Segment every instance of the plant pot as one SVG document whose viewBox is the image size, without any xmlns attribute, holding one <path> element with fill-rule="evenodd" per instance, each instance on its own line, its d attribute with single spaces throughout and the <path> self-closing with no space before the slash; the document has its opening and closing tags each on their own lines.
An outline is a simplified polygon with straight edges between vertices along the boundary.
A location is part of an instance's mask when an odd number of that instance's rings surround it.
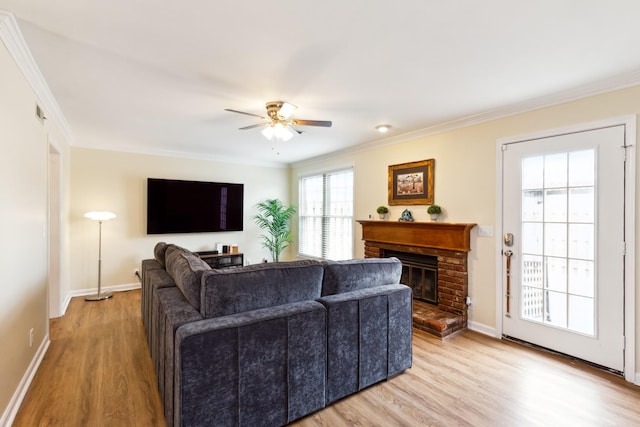
<svg viewBox="0 0 640 427">
<path fill-rule="evenodd" d="M 439 214 L 430 214 L 430 217 L 432 221 L 437 221 L 437 220 L 439 216 Z"/>
<path fill-rule="evenodd" d="M 379 213 L 379 218 L 382 220 L 386 219 L 386 214 L 382 213 L 380 215 Z"/>
</svg>

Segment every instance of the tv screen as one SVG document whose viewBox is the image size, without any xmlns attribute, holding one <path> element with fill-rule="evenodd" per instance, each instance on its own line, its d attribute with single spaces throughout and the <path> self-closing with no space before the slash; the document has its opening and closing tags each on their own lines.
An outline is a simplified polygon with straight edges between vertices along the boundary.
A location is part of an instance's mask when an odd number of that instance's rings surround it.
<svg viewBox="0 0 640 427">
<path fill-rule="evenodd" d="M 147 178 L 147 234 L 189 233 L 231 231 L 243 231 L 243 184 L 213 182 L 191 181 Z"/>
</svg>

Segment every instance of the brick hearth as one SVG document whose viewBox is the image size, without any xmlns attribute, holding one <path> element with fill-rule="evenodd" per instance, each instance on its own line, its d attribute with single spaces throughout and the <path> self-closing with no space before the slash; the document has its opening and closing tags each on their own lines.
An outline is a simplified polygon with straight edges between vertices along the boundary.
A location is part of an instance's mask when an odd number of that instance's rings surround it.
<svg viewBox="0 0 640 427">
<path fill-rule="evenodd" d="M 468 295 L 468 275 L 467 254 L 470 249 L 470 231 L 476 224 L 426 223 L 374 221 L 359 221 L 363 227 L 363 240 L 365 240 L 365 257 L 385 257 L 385 251 L 393 251 L 434 256 L 438 261 L 438 304 L 436 305 L 414 300 L 413 322 L 415 327 L 424 330 L 442 338 L 466 328 L 467 324 L 467 306 L 465 302 Z"/>
</svg>

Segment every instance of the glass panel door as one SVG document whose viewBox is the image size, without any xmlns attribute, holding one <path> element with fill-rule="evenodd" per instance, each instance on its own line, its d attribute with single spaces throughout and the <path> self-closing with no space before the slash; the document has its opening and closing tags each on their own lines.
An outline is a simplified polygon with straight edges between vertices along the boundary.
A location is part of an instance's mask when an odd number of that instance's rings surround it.
<svg viewBox="0 0 640 427">
<path fill-rule="evenodd" d="M 506 240 L 503 247 L 504 263 L 502 272 L 504 296 L 502 333 L 507 335 L 620 371 L 624 369 L 624 152 L 624 125 L 512 143 L 503 145 L 503 219 L 502 230 L 514 237 Z"/>
</svg>

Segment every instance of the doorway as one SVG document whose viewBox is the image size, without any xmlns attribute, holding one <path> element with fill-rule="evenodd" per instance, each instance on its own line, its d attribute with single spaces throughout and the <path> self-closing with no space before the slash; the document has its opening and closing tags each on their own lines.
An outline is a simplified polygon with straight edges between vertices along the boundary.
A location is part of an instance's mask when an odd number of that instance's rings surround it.
<svg viewBox="0 0 640 427">
<path fill-rule="evenodd" d="M 635 128 L 635 118 L 632 123 L 620 121 L 568 129 L 498 142 L 500 172 L 499 183 L 500 240 L 497 244 L 499 263 L 498 275 L 499 326 L 502 336 L 511 337 L 578 358 L 632 376 L 627 368 L 635 363 L 635 353 L 631 361 L 629 340 L 634 340 L 634 319 L 633 275 L 627 276 L 635 261 L 628 250 L 633 247 L 633 206 L 636 195 L 630 194 L 635 168 L 630 155 L 630 127 Z"/>
</svg>

